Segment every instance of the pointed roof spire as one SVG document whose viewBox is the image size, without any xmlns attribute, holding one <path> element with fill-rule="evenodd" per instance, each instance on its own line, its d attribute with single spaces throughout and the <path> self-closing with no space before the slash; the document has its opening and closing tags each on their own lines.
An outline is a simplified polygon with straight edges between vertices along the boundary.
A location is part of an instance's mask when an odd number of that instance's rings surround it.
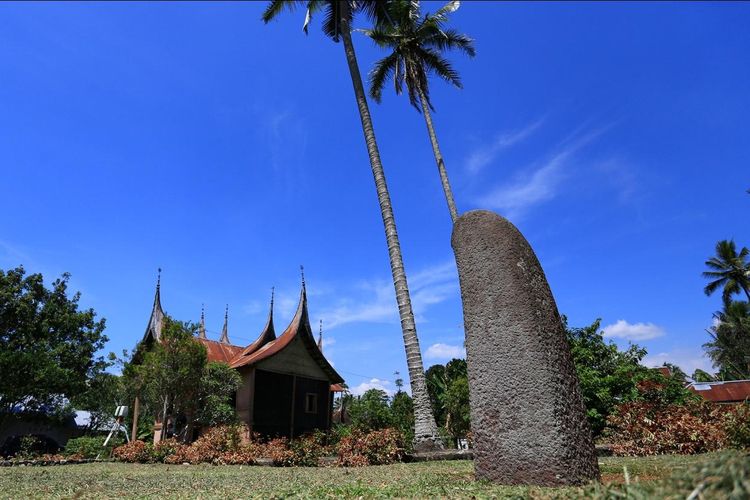
<svg viewBox="0 0 750 500">
<path fill-rule="evenodd" d="M 228 331 L 228 304 L 226 305 L 225 314 L 225 319 L 224 323 L 220 340 L 220 342 L 225 344 L 229 344 Z"/>
<path fill-rule="evenodd" d="M 304 273 L 304 269 L 303 265 L 300 265 L 301 278 L 302 284 L 302 288 L 304 292 L 306 286 Z"/>
<path fill-rule="evenodd" d="M 204 339 L 206 339 L 205 319 L 204 314 L 204 304 L 202 304 L 201 311 L 201 315 L 199 327 L 199 338 Z"/>
<path fill-rule="evenodd" d="M 148 341 L 149 339 L 159 341 L 161 337 L 161 333 L 163 321 L 165 315 L 162 308 L 160 300 L 160 277 L 162 269 L 158 267 L 157 281 L 153 305 L 151 315 L 144 336 L 144 341 Z"/>
<path fill-rule="evenodd" d="M 272 286 L 271 293 L 271 297 L 269 313 L 266 325 L 256 340 L 246 347 L 238 357 L 248 356 L 261 348 L 265 345 L 277 339 L 276 337 L 273 319 L 274 295 L 276 289 Z"/>
<path fill-rule="evenodd" d="M 323 341 L 322 336 L 323 322 L 321 318 L 319 325 L 319 336 L 317 344 L 318 348 L 322 353 L 323 351 Z"/>
</svg>

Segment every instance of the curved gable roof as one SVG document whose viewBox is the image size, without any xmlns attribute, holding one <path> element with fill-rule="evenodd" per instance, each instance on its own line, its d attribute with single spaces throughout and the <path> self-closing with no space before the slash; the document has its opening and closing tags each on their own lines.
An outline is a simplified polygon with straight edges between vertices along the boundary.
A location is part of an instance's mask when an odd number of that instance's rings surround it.
<svg viewBox="0 0 750 500">
<path fill-rule="evenodd" d="M 253 365 L 278 353 L 290 345 L 295 338 L 299 338 L 311 357 L 320 367 L 333 383 L 340 383 L 344 380 L 335 370 L 326 359 L 318 347 L 314 338 L 309 321 L 305 287 L 303 283 L 300 300 L 297 310 L 290 324 L 282 334 L 277 338 L 264 344 L 252 351 L 251 350 L 263 337 L 263 335 L 238 356 L 234 358 L 230 364 L 234 368 Z"/>
</svg>

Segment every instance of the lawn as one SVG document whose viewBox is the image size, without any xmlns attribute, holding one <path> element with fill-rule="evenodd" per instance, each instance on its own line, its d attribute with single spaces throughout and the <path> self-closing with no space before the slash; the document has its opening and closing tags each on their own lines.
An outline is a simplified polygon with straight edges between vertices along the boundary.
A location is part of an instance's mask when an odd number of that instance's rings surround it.
<svg viewBox="0 0 750 500">
<path fill-rule="evenodd" d="M 499 486 L 473 480 L 473 463 L 469 461 L 455 461 L 389 465 L 358 468 L 282 468 L 246 466 L 174 465 L 139 465 L 116 463 L 103 463 L 42 467 L 0 467 L 0 498 L 114 498 L 155 497 L 165 498 L 330 497 L 477 497 L 548 498 L 559 496 L 590 496 L 594 490 Z M 600 463 L 604 483 L 622 483 L 624 466 L 628 471 L 631 482 L 654 482 L 698 464 L 715 455 L 696 456 L 666 456 L 639 458 L 601 458 Z"/>
</svg>

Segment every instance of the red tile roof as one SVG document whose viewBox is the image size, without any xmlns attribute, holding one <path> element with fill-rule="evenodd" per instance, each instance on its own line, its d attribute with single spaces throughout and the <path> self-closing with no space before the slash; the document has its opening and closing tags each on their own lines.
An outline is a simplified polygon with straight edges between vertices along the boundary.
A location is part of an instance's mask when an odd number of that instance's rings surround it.
<svg viewBox="0 0 750 500">
<path fill-rule="evenodd" d="M 718 403 L 724 403 L 741 402 L 750 398 L 750 380 L 740 380 L 738 381 L 729 381 L 700 383 L 696 382 L 689 385 L 688 389 L 701 396 L 706 400 Z"/>
</svg>

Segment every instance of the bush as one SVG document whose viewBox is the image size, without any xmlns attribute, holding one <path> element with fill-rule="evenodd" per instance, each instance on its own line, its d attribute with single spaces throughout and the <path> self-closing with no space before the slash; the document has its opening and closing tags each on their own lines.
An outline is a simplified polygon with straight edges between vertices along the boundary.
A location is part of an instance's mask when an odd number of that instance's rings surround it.
<svg viewBox="0 0 750 500">
<path fill-rule="evenodd" d="M 750 405 L 723 406 L 703 401 L 690 401 L 680 405 L 661 404 L 657 402 L 639 401 L 620 405 L 608 419 L 612 450 L 615 455 L 637 456 L 673 453 L 680 454 L 694 454 L 723 449 L 728 447 L 745 448 L 750 447 Z"/>
<path fill-rule="evenodd" d="M 355 467 L 359 466 L 388 464 L 400 461 L 403 456 L 403 435 L 395 429 L 386 429 L 365 433 L 356 429 L 340 440 L 337 447 L 338 465 Z"/>
<path fill-rule="evenodd" d="M 129 443 L 118 447 L 113 450 L 113 455 L 116 460 L 131 463 L 150 463 L 154 461 L 153 454 L 153 445 L 138 440 L 134 440 Z"/>
<path fill-rule="evenodd" d="M 111 455 L 113 449 L 123 444 L 123 440 L 120 438 L 111 439 L 104 449 L 105 436 L 84 436 L 68 440 L 68 441 L 62 454 L 69 456 L 75 455 L 81 458 L 89 459 L 93 459 L 98 456 L 107 457 Z"/>
<path fill-rule="evenodd" d="M 750 449 L 750 402 L 747 402 L 734 406 L 725 415 L 724 427 L 726 431 L 729 446 L 740 449 Z"/>
<path fill-rule="evenodd" d="M 320 458 L 331 451 L 325 446 L 326 434 L 320 431 L 312 433 L 291 441 L 290 448 L 293 454 L 293 466 L 306 466 L 313 467 L 317 466 Z"/>
<path fill-rule="evenodd" d="M 271 460 L 275 466 L 294 466 L 294 454 L 289 446 L 289 442 L 287 438 L 276 438 L 265 444 L 263 451 L 263 455 Z"/>
</svg>

